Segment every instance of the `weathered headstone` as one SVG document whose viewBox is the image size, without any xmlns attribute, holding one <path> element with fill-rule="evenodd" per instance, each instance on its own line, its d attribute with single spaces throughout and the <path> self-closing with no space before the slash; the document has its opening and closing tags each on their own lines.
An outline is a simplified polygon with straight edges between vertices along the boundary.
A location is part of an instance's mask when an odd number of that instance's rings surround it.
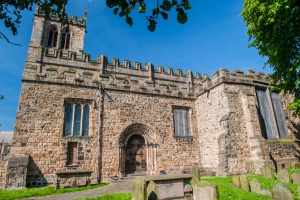
<svg viewBox="0 0 300 200">
<path fill-rule="evenodd" d="M 252 193 L 262 194 L 261 193 L 261 189 L 260 182 L 256 179 L 255 178 L 251 180 L 250 183 L 250 188 Z"/>
<path fill-rule="evenodd" d="M 7 163 L 6 176 L 6 189 L 11 189 L 19 187 L 26 187 L 27 168 L 29 161 L 29 155 L 17 154 L 10 156 Z"/>
<path fill-rule="evenodd" d="M 261 168 L 261 173 L 262 177 L 272 179 L 274 179 L 274 170 L 268 166 L 267 167 L 266 165 Z"/>
<path fill-rule="evenodd" d="M 240 182 L 242 190 L 250 192 L 248 191 L 250 191 L 249 186 L 248 179 L 246 175 L 244 174 L 242 175 L 240 175 Z"/>
<path fill-rule="evenodd" d="M 267 196 L 272 197 L 272 192 L 270 190 L 266 189 L 262 189 L 261 192 L 261 194 Z"/>
<path fill-rule="evenodd" d="M 277 184 L 275 187 L 274 187 L 272 192 L 272 196 L 274 200 L 294 200 L 294 195 L 290 189 L 285 185 L 282 183 Z"/>
<path fill-rule="evenodd" d="M 240 179 L 241 178 L 237 175 L 236 175 L 232 177 L 233 186 L 237 188 L 241 188 Z"/>
<path fill-rule="evenodd" d="M 217 200 L 219 199 L 218 186 L 214 184 L 210 184 L 210 183 L 205 181 L 201 181 L 199 182 L 195 182 L 193 186 L 193 192 L 194 200 Z"/>
<path fill-rule="evenodd" d="M 147 188 L 147 200 L 157 200 L 158 191 L 158 187 L 156 185 L 153 181 L 150 181 Z"/>
<path fill-rule="evenodd" d="M 296 168 L 300 168 L 300 163 L 298 162 L 295 162 L 291 163 L 291 168 L 295 169 Z"/>
<path fill-rule="evenodd" d="M 296 172 L 292 174 L 292 179 L 294 184 L 300 184 L 300 173 L 298 172 Z"/>
<path fill-rule="evenodd" d="M 145 181 L 144 179 L 140 177 L 136 177 L 133 182 L 133 189 L 132 196 L 132 200 L 144 200 L 146 195 Z"/>
<path fill-rule="evenodd" d="M 191 167 L 190 172 L 191 175 L 193 176 L 192 181 L 195 182 L 199 182 L 200 180 L 200 175 L 198 167 L 193 164 Z"/>
<path fill-rule="evenodd" d="M 286 169 L 280 169 L 278 172 L 278 179 L 279 179 L 285 182 L 290 183 L 291 181 L 290 175 L 288 170 Z"/>
<path fill-rule="evenodd" d="M 185 184 L 184 191 L 184 200 L 194 200 L 193 196 L 193 192 L 191 187 L 190 184 Z"/>
<path fill-rule="evenodd" d="M 300 200 L 300 186 L 298 186 L 297 189 L 299 197 Z"/>
</svg>

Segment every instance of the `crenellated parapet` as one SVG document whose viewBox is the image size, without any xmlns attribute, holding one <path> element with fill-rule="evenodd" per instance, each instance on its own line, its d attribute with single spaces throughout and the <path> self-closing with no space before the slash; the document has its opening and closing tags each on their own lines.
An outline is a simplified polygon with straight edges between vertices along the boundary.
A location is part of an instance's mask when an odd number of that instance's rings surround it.
<svg viewBox="0 0 300 200">
<path fill-rule="evenodd" d="M 206 74 L 203 75 L 187 70 L 183 73 L 181 69 L 174 70 L 168 67 L 158 66 L 156 69 L 153 64 L 149 63 L 143 65 L 139 62 L 134 62 L 132 65 L 130 61 L 125 60 L 121 64 L 119 59 L 113 58 L 110 63 L 107 58 L 102 55 L 97 57 L 97 60 L 91 60 L 90 54 L 80 53 L 56 49 L 48 49 L 46 48 L 42 50 L 42 65 L 38 63 L 27 62 L 23 76 L 24 80 L 46 81 L 61 84 L 69 84 L 80 85 L 86 87 L 98 87 L 101 85 L 107 89 L 124 90 L 134 92 L 146 93 L 184 98 L 195 98 L 199 95 L 211 89 L 220 84 L 225 83 L 260 85 L 267 86 L 270 80 L 270 76 L 260 72 L 256 73 L 252 70 L 248 70 L 245 75 L 242 70 L 237 70 L 230 72 L 226 69 L 222 68 L 215 72 L 210 77 Z"/>
<path fill-rule="evenodd" d="M 87 9 L 85 9 L 84 13 L 84 17 L 82 17 L 78 19 L 78 17 L 76 16 L 72 16 L 69 18 L 69 22 L 72 24 L 82 26 L 86 26 Z M 47 17 L 46 15 L 44 11 L 43 12 L 39 6 L 36 6 L 35 15 L 45 18 L 43 17 Z M 56 21 L 60 21 L 60 20 L 57 14 L 53 14 L 51 12 L 49 17 L 48 15 L 48 19 L 49 18 L 52 20 Z"/>
</svg>

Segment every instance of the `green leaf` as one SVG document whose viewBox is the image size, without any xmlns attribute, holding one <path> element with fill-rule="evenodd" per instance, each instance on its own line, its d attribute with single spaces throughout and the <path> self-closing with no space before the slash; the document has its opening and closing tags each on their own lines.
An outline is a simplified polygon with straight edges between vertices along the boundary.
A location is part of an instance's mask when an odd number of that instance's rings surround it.
<svg viewBox="0 0 300 200">
<path fill-rule="evenodd" d="M 165 12 L 161 12 L 161 14 L 164 20 L 167 20 L 168 18 L 168 14 Z"/>
<path fill-rule="evenodd" d="M 186 23 L 187 19 L 187 15 L 184 11 L 180 11 L 179 13 L 178 11 L 177 17 L 177 21 L 182 24 Z"/>
<path fill-rule="evenodd" d="M 119 8 L 117 7 L 116 9 L 115 7 L 113 11 L 116 16 L 118 13 Z"/>
<path fill-rule="evenodd" d="M 148 10 L 145 9 L 147 8 L 145 7 L 141 5 L 140 5 L 138 9 L 138 12 L 140 13 L 144 13 Z"/>
<path fill-rule="evenodd" d="M 167 0 L 164 0 L 163 2 L 164 10 L 169 11 L 171 10 L 172 6 L 171 2 Z"/>
<path fill-rule="evenodd" d="M 155 31 L 157 22 L 153 19 L 149 19 L 148 22 L 149 20 L 148 30 L 151 32 Z"/>
<path fill-rule="evenodd" d="M 148 29 L 150 32 L 154 32 L 156 28 L 156 25 L 154 24 L 150 24 L 149 26 L 148 24 Z"/>
<path fill-rule="evenodd" d="M 130 25 L 130 28 L 132 26 L 133 22 L 132 18 L 126 15 L 126 20 L 125 18 L 126 23 Z"/>
</svg>

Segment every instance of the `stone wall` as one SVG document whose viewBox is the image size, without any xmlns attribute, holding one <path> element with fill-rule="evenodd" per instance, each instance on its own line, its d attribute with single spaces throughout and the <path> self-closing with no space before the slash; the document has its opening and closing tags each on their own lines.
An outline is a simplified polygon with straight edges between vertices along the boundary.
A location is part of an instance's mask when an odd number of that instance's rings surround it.
<svg viewBox="0 0 300 200">
<path fill-rule="evenodd" d="M 56 176 L 55 172 L 58 170 L 77 169 L 89 169 L 93 171 L 92 176 L 92 181 L 97 182 L 96 172 L 98 159 L 97 161 L 98 144 L 99 120 L 98 121 L 99 106 L 93 106 L 99 104 L 99 93 L 98 89 L 88 88 L 83 89 L 79 87 L 75 86 L 51 84 L 44 84 L 29 82 L 23 82 L 21 91 L 21 95 L 16 120 L 14 137 L 11 150 L 12 154 L 26 154 L 30 156 L 28 171 L 28 182 L 29 186 L 50 184 L 54 184 L 56 180 Z M 65 109 L 64 102 L 65 98 L 89 100 L 94 103 L 90 106 L 91 111 L 90 116 L 89 136 L 75 137 L 63 137 L 64 117 Z M 84 158 L 80 161 L 80 165 L 67 167 L 67 150 L 68 142 L 77 142 L 82 150 Z"/>
<path fill-rule="evenodd" d="M 276 171 L 280 169 L 285 168 L 289 169 L 291 165 L 291 163 L 300 161 L 299 160 L 300 154 L 298 145 L 291 140 L 284 140 L 280 141 L 276 140 L 272 140 L 268 141 L 268 146 L 270 150 L 270 155 L 273 162 L 275 166 Z"/>
<path fill-rule="evenodd" d="M 133 124 L 142 124 L 150 128 L 151 136 L 144 136 L 149 138 L 150 143 L 155 144 L 156 152 L 156 166 L 151 170 L 158 174 L 160 170 L 171 171 L 179 171 L 180 166 L 182 166 L 200 162 L 199 151 L 199 137 L 197 133 L 197 123 L 195 119 L 195 113 L 196 113 L 193 100 L 158 96 L 159 95 L 151 95 L 119 91 L 107 90 L 107 91 L 104 103 L 103 130 L 103 150 L 102 157 L 103 167 L 102 171 L 105 178 L 114 175 L 118 175 L 119 171 L 119 142 L 126 142 L 124 141 L 120 141 L 121 134 L 125 129 Z M 174 137 L 173 113 L 172 110 L 174 106 L 180 106 L 189 108 L 191 132 L 192 137 L 188 138 L 178 138 Z"/>
</svg>

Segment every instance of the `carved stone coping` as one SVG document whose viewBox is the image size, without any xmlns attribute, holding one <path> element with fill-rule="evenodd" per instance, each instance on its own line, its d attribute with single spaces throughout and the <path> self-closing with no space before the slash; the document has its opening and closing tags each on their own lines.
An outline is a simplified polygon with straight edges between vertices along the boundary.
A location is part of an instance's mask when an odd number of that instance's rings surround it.
<svg viewBox="0 0 300 200">
<path fill-rule="evenodd" d="M 91 174 L 92 172 L 92 170 L 59 170 L 61 171 L 56 171 L 57 176 L 58 175 L 60 175 L 65 174 L 63 175 L 68 174 Z"/>
<path fill-rule="evenodd" d="M 188 174 L 167 174 L 165 175 L 158 175 L 146 176 L 145 179 L 146 182 L 154 181 L 155 182 L 163 181 L 178 180 L 188 179 L 192 179 L 192 175 Z"/>
<path fill-rule="evenodd" d="M 145 181 L 147 189 L 148 191 L 148 187 L 153 180 L 154 184 L 158 187 L 157 199 L 183 199 L 185 195 L 185 191 L 184 188 L 189 185 L 192 178 L 192 175 L 188 174 L 168 174 L 164 175 L 159 175 L 147 176 L 145 177 Z"/>
</svg>

